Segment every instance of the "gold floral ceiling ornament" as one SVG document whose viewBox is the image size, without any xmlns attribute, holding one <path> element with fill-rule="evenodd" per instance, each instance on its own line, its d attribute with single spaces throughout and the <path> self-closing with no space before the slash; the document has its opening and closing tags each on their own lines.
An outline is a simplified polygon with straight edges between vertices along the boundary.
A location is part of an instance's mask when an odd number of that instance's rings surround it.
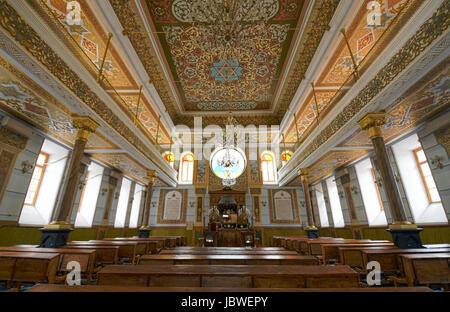
<svg viewBox="0 0 450 312">
<path fill-rule="evenodd" d="M 222 55 L 221 59 L 225 60 L 228 55 L 228 51 L 232 51 L 232 59 L 238 61 L 242 52 L 256 49 L 254 38 L 263 36 L 266 31 L 265 24 L 273 17 L 277 14 L 280 8 L 278 0 L 183 0 L 175 0 L 172 5 L 172 11 L 175 18 L 181 22 L 191 23 L 193 28 L 199 33 L 197 44 L 204 50 L 210 50 L 214 49 L 222 51 Z M 204 40 L 204 34 L 207 34 L 209 40 Z"/>
</svg>

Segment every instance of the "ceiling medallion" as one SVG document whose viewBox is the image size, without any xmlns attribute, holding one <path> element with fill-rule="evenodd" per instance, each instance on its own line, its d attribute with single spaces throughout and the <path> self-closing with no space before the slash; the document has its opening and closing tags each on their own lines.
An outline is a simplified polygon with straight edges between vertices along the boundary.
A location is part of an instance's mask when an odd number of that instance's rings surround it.
<svg viewBox="0 0 450 312">
<path fill-rule="evenodd" d="M 256 49 L 254 39 L 256 37 L 261 37 L 265 31 L 265 24 L 279 12 L 279 0 L 174 0 L 172 4 L 172 12 L 176 19 L 185 23 L 191 23 L 193 28 L 198 29 L 199 33 L 207 33 L 210 43 L 210 49 L 217 49 L 222 50 L 222 55 L 221 59 L 226 60 L 232 50 L 232 59 L 239 61 L 239 54 L 241 50 L 251 51 Z M 203 46 L 205 42 L 200 35 L 198 38 L 198 45 Z"/>
</svg>

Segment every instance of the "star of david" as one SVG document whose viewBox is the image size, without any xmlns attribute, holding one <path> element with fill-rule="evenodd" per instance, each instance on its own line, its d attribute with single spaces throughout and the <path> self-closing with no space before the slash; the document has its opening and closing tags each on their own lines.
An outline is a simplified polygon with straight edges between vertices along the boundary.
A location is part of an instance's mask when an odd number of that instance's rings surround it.
<svg viewBox="0 0 450 312">
<path fill-rule="evenodd" d="M 106 60 L 103 65 L 103 70 L 108 71 L 106 72 L 111 72 L 116 67 L 112 66 L 112 62 L 110 60 Z M 100 69 L 103 60 L 104 59 L 100 58 L 98 60 L 94 62 L 97 66 L 98 69 Z"/>
<path fill-rule="evenodd" d="M 76 33 L 80 35 L 82 35 L 85 33 L 89 33 L 89 31 L 81 25 L 75 25 L 77 24 L 71 25 L 69 25 L 66 20 L 63 20 L 62 23 L 67 27 L 68 27 L 70 33 Z"/>
<path fill-rule="evenodd" d="M 242 76 L 242 67 L 240 67 L 238 63 L 231 60 L 230 60 L 223 64 L 222 61 L 213 63 L 213 67 L 211 67 L 211 76 L 217 81 L 221 81 L 222 83 L 229 82 L 230 80 L 230 75 L 231 77 L 231 81 L 239 80 L 238 79 L 238 77 Z"/>
<path fill-rule="evenodd" d="M 30 97 L 29 95 L 24 93 L 20 91 L 16 85 L 7 85 L 3 84 L 1 85 L 0 86 L 0 96 L 1 96 L 7 99 L 14 99 L 23 100 Z"/>
<path fill-rule="evenodd" d="M 431 91 L 437 94 L 440 94 L 448 92 L 450 88 L 450 79 L 449 77 L 445 77 L 441 82 L 440 84 L 430 89 L 430 91 Z"/>
</svg>

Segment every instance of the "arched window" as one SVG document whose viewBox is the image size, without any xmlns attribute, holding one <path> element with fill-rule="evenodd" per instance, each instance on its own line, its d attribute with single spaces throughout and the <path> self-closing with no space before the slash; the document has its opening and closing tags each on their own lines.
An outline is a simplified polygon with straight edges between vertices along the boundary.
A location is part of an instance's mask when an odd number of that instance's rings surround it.
<svg viewBox="0 0 450 312">
<path fill-rule="evenodd" d="M 187 153 L 182 156 L 180 163 L 179 176 L 179 183 L 182 184 L 192 184 L 193 182 L 194 157 L 195 156 L 191 153 Z"/>
<path fill-rule="evenodd" d="M 164 160 L 169 163 L 169 164 L 173 169 L 174 165 L 174 154 L 171 152 L 166 152 L 162 155 L 164 159 Z"/>
<path fill-rule="evenodd" d="M 287 163 L 292 156 L 292 152 L 288 151 L 284 151 L 281 155 L 281 159 L 283 167 L 286 163 Z"/>
<path fill-rule="evenodd" d="M 263 183 L 276 183 L 276 166 L 275 159 L 272 153 L 268 152 L 264 152 L 261 157 L 261 167 L 263 178 Z"/>
</svg>

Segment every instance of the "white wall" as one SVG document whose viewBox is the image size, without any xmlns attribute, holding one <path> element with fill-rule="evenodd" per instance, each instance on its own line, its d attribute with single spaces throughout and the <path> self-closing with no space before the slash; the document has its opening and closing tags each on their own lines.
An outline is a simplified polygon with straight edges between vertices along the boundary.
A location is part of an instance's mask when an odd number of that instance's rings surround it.
<svg viewBox="0 0 450 312">
<path fill-rule="evenodd" d="M 328 192 L 332 215 L 333 217 L 334 227 L 338 228 L 342 228 L 346 225 L 345 224 L 339 197 L 336 182 L 334 181 L 335 177 L 333 176 L 326 180 L 326 183 Z"/>
<path fill-rule="evenodd" d="M 356 172 L 360 186 L 369 226 L 378 226 L 387 225 L 387 221 L 385 213 L 381 208 L 378 197 L 376 188 L 373 177 L 371 171 L 372 166 L 369 157 L 364 160 L 359 162 L 355 166 Z"/>
<path fill-rule="evenodd" d="M 51 221 L 51 217 L 61 183 L 69 152 L 67 148 L 46 139 L 42 147 L 41 151 L 50 155 L 49 156 L 48 161 L 37 197 L 36 202 L 34 206 L 28 205 L 24 205 L 19 221 L 19 224 L 24 225 L 35 225 L 42 226 L 47 224 Z"/>
<path fill-rule="evenodd" d="M 119 198 L 118 205 L 116 213 L 114 226 L 117 228 L 123 228 L 125 224 L 125 221 L 130 194 L 130 190 L 132 181 L 124 177 L 122 180 L 122 184 L 121 186 Z"/>
<path fill-rule="evenodd" d="M 319 184 L 314 185 L 314 189 L 316 196 L 319 215 L 321 227 L 329 227 L 329 223 L 326 208 L 323 191 L 321 183 L 317 183 Z"/>
<path fill-rule="evenodd" d="M 408 201 L 410 205 L 414 220 L 416 224 L 447 223 L 447 218 L 442 203 L 434 203 L 430 204 L 428 198 L 426 191 L 414 154 L 413 150 L 421 146 L 416 134 L 414 134 L 397 143 L 392 145 L 392 149 L 398 166 L 400 175 L 404 182 L 404 187 Z"/>
<path fill-rule="evenodd" d="M 102 179 L 104 167 L 94 162 L 88 167 L 88 172 L 89 176 L 85 188 L 85 190 L 80 209 L 77 215 L 75 223 L 75 227 L 91 227 L 92 225 L 94 215 Z"/>
</svg>

